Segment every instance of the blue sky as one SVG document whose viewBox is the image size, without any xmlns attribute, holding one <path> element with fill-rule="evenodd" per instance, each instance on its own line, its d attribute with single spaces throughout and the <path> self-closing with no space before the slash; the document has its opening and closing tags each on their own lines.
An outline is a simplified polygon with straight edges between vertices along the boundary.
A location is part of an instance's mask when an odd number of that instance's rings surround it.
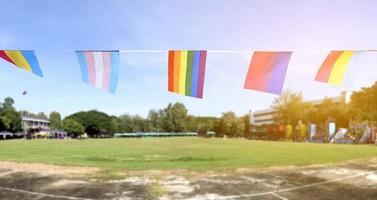
<svg viewBox="0 0 377 200">
<path fill-rule="evenodd" d="M 281 1 L 269 0 L 51 0 L 0 0 L 0 49 L 30 49 L 35 50 L 45 77 L 41 78 L 12 66 L 4 61 L 0 60 L 0 99 L 11 95 L 16 101 L 16 108 L 37 112 L 42 111 L 46 113 L 56 110 L 65 115 L 82 110 L 97 109 L 115 115 L 127 113 L 145 116 L 151 108 L 163 108 L 170 102 L 182 102 L 187 106 L 190 114 L 218 116 L 223 112 L 231 110 L 240 115 L 247 113 L 249 109 L 257 110 L 269 107 L 275 95 L 243 89 L 244 81 L 253 50 L 294 50 L 290 63 L 284 88 L 303 92 L 305 99 L 317 99 L 326 96 L 338 96 L 342 90 L 355 90 L 370 85 L 377 80 L 377 54 L 367 53 L 360 66 L 354 85 L 345 87 L 337 87 L 313 81 L 316 71 L 330 50 L 352 49 L 356 50 L 377 49 L 377 27 L 375 21 L 377 17 L 377 0 L 287 0 Z M 143 50 L 194 49 L 251 50 L 244 53 L 208 53 L 204 98 L 198 99 L 178 95 L 167 92 L 167 53 L 122 53 L 120 57 L 120 76 L 117 93 L 112 95 L 81 82 L 79 67 L 73 50 L 85 49 L 136 49 Z M 24 90 L 28 91 L 28 95 L 22 96 Z"/>
</svg>

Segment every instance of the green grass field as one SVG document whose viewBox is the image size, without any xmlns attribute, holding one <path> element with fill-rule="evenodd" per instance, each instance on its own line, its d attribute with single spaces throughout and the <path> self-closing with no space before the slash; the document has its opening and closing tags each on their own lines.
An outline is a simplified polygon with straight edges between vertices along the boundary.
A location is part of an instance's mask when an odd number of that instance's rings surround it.
<svg viewBox="0 0 377 200">
<path fill-rule="evenodd" d="M 366 159 L 377 157 L 377 146 L 365 145 L 345 145 L 315 144 L 284 142 L 273 142 L 238 139 L 227 139 L 181 138 L 145 138 L 143 139 L 100 139 L 78 140 L 16 140 L 0 141 L 0 160 L 5 161 L 40 163 L 74 166 L 90 166 L 113 170 L 124 169 L 134 170 L 169 169 L 217 170 L 231 170 L 236 168 L 259 167 L 332 163 L 357 159 Z"/>
</svg>

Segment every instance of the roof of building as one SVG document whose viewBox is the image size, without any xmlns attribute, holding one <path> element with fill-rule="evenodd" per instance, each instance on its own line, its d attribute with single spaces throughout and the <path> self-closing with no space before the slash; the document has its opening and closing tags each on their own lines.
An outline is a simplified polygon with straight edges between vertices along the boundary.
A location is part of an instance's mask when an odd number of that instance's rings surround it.
<svg viewBox="0 0 377 200">
<path fill-rule="evenodd" d="M 49 123 L 49 120 L 47 118 L 41 117 L 32 116 L 26 115 L 24 115 L 20 117 L 23 119 L 21 120 L 26 121 L 35 121 Z"/>
</svg>

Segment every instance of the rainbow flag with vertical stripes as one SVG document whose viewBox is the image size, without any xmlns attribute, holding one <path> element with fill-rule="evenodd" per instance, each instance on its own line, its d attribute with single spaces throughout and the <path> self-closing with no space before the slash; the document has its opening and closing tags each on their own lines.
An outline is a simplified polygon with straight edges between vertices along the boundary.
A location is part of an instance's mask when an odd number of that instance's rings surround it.
<svg viewBox="0 0 377 200">
<path fill-rule="evenodd" d="M 41 70 L 36 56 L 35 55 L 34 51 L 30 50 L 0 50 L 0 57 L 5 60 L 12 64 L 13 64 L 25 70 L 33 73 L 41 77 L 43 77 L 43 75 L 42 70 Z"/>
<path fill-rule="evenodd" d="M 199 98 L 203 98 L 203 89 L 205 76 L 205 72 L 207 51 L 201 50 L 202 51 L 182 50 L 169 50 L 168 67 L 168 90 L 172 92 L 177 93 L 188 96 Z"/>
<path fill-rule="evenodd" d="M 76 51 L 76 55 L 77 55 L 81 70 L 82 80 L 83 81 L 103 90 L 114 94 L 116 90 L 118 80 L 119 60 L 119 51 L 115 50 L 116 51 Z"/>
<path fill-rule="evenodd" d="M 280 95 L 281 94 L 288 66 L 292 52 L 254 52 L 249 68 L 245 82 L 244 88 L 254 90 Z"/>
<path fill-rule="evenodd" d="M 335 85 L 341 85 L 345 82 L 349 83 L 353 81 L 356 73 L 356 69 L 358 66 L 358 57 L 365 51 L 331 51 L 319 69 L 316 76 L 315 80 L 320 82 L 324 82 Z"/>
</svg>

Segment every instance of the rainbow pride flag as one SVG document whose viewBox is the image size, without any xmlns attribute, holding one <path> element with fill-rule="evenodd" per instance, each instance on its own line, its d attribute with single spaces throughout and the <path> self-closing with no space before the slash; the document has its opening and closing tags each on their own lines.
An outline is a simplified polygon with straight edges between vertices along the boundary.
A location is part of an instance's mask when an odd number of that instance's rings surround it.
<svg viewBox="0 0 377 200">
<path fill-rule="evenodd" d="M 203 89 L 205 76 L 205 72 L 207 51 L 201 50 L 202 51 L 173 50 L 169 50 L 168 67 L 168 90 L 172 92 L 188 96 L 199 98 L 203 98 Z"/>
<path fill-rule="evenodd" d="M 103 90 L 114 94 L 116 90 L 118 80 L 119 58 L 119 51 L 76 51 L 76 55 L 77 55 L 81 70 L 82 80 L 83 81 Z"/>
<path fill-rule="evenodd" d="M 260 52 L 256 51 L 258 52 L 254 52 L 249 68 L 245 82 L 244 88 L 254 90 L 280 95 L 281 94 L 289 62 L 292 52 Z"/>
<path fill-rule="evenodd" d="M 349 83 L 353 81 L 356 73 L 356 69 L 358 65 L 358 58 L 363 51 L 331 51 L 319 69 L 316 76 L 315 80 L 320 82 L 324 82 L 335 85 L 341 85 L 345 82 Z"/>
<path fill-rule="evenodd" d="M 37 59 L 33 50 L 0 50 L 0 57 L 5 60 L 12 64 L 13 64 L 29 72 L 31 72 L 43 78 L 43 74 L 41 70 Z"/>
</svg>

